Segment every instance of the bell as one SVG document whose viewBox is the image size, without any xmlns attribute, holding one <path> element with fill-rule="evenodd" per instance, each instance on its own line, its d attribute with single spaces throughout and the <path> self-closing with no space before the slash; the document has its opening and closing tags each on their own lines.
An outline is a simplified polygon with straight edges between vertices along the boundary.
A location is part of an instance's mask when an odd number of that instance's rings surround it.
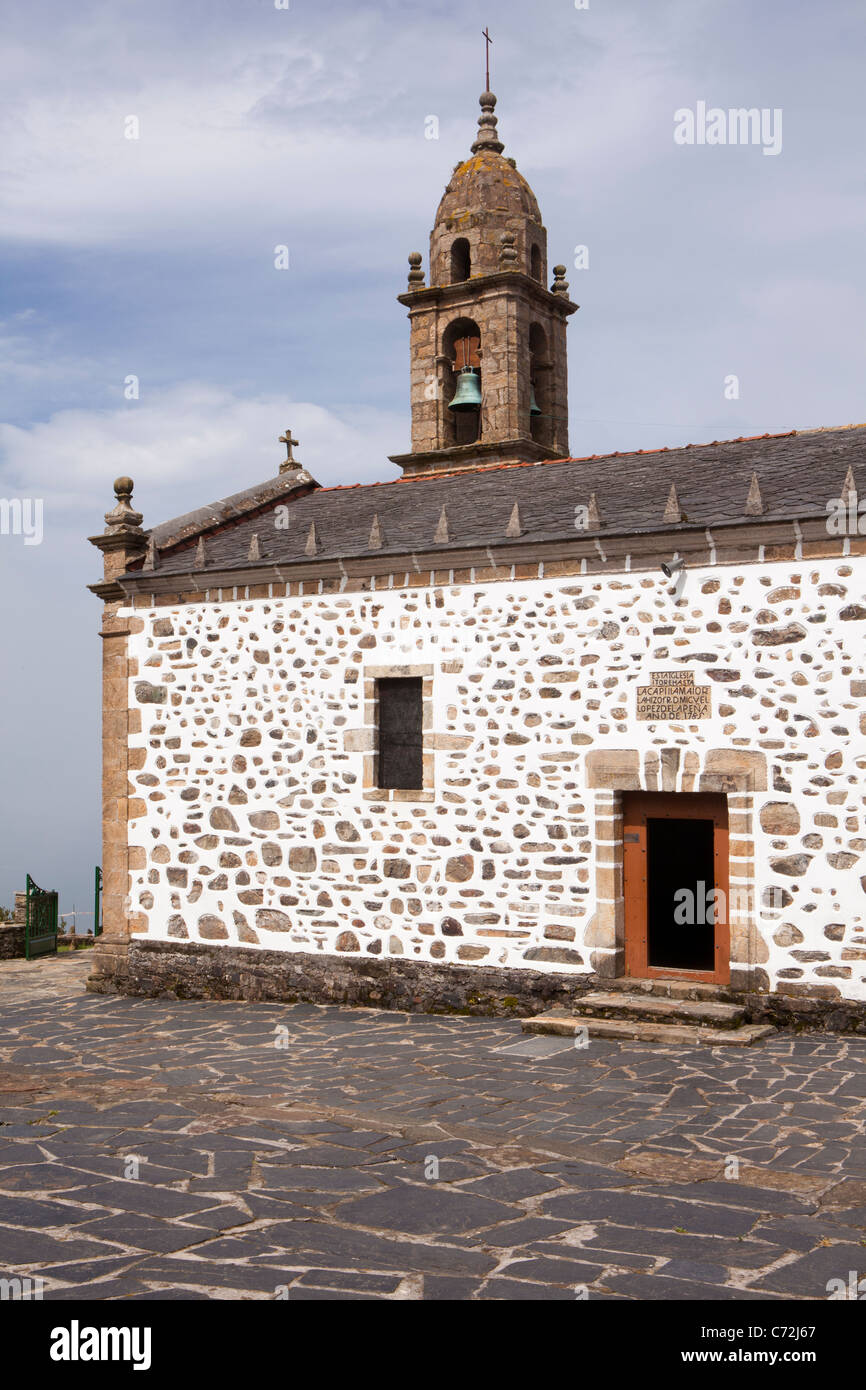
<svg viewBox="0 0 866 1390">
<path fill-rule="evenodd" d="M 530 383 L 530 416 L 538 416 L 542 414 L 537 402 L 534 389 L 534 384 Z"/>
<path fill-rule="evenodd" d="M 464 367 L 458 374 L 455 394 L 448 406 L 449 410 L 460 412 L 479 409 L 482 401 L 479 376 L 476 370 L 471 367 Z"/>
</svg>

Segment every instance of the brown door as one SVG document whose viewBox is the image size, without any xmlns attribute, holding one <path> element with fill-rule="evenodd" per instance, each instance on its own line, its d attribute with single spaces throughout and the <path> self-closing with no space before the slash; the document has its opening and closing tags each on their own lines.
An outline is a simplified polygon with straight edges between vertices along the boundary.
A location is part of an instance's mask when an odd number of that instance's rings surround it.
<svg viewBox="0 0 866 1390">
<path fill-rule="evenodd" d="M 728 849 L 728 825 L 726 797 L 713 794 L 632 793 L 624 795 L 623 818 L 626 975 L 637 977 L 674 977 L 725 984 L 730 979 Z"/>
</svg>

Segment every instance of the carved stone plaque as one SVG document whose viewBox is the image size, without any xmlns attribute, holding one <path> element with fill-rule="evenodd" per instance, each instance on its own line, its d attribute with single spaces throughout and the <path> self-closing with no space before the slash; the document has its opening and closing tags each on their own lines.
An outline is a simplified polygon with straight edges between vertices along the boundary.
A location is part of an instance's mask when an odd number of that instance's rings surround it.
<svg viewBox="0 0 866 1390">
<path fill-rule="evenodd" d="M 638 720 L 655 721 L 692 721 L 711 717 L 710 686 L 695 686 L 693 672 L 689 670 L 652 671 L 650 685 L 637 688 L 636 716 Z"/>
</svg>

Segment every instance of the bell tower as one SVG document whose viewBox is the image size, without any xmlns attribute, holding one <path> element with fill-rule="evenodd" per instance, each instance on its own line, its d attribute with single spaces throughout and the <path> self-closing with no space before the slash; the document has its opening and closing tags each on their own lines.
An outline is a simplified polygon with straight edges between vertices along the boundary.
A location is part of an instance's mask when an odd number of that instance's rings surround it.
<svg viewBox="0 0 866 1390">
<path fill-rule="evenodd" d="M 430 285 L 426 285 L 420 252 L 409 255 L 408 289 L 397 300 L 407 306 L 410 323 L 411 391 L 411 453 L 391 457 L 408 475 L 568 457 L 566 341 L 567 318 L 579 307 L 569 299 L 564 265 L 554 266 L 552 286 L 547 288 L 547 237 L 535 196 L 497 136 L 496 97 L 486 90 L 480 98 L 481 114 L 470 157 L 456 166 L 438 209 L 430 240 Z"/>
</svg>

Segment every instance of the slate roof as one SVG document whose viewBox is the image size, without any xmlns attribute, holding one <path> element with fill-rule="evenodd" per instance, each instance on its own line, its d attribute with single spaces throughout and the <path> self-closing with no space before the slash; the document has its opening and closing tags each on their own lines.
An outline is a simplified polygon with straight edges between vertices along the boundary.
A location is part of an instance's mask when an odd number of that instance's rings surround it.
<svg viewBox="0 0 866 1390">
<path fill-rule="evenodd" d="M 311 483 L 275 500 L 277 481 L 159 527 L 151 533 L 157 549 L 155 568 L 161 577 L 198 571 L 252 568 L 269 563 L 284 565 L 320 560 L 394 555 L 575 539 L 580 536 L 632 535 L 825 516 L 827 500 L 840 497 L 849 467 L 859 494 L 866 497 L 866 424 L 676 448 L 493 467 L 451 474 L 432 474 L 375 484 L 322 488 Z M 588 503 L 595 492 L 602 528 L 574 529 L 574 506 Z M 747 515 L 746 504 L 753 473 L 757 476 L 764 514 Z M 663 518 L 673 482 L 684 518 L 677 526 Z M 520 536 L 505 535 L 516 502 L 519 510 Z M 282 500 L 288 525 L 280 530 L 275 524 L 275 509 Z M 382 545 L 369 545 L 374 517 L 378 517 Z M 204 565 L 195 553 L 199 535 L 204 535 Z M 249 558 L 252 535 L 257 535 L 259 558 Z M 441 525 L 443 506 L 447 521 L 447 541 Z M 310 526 L 314 526 L 316 549 L 311 551 Z"/>
</svg>

